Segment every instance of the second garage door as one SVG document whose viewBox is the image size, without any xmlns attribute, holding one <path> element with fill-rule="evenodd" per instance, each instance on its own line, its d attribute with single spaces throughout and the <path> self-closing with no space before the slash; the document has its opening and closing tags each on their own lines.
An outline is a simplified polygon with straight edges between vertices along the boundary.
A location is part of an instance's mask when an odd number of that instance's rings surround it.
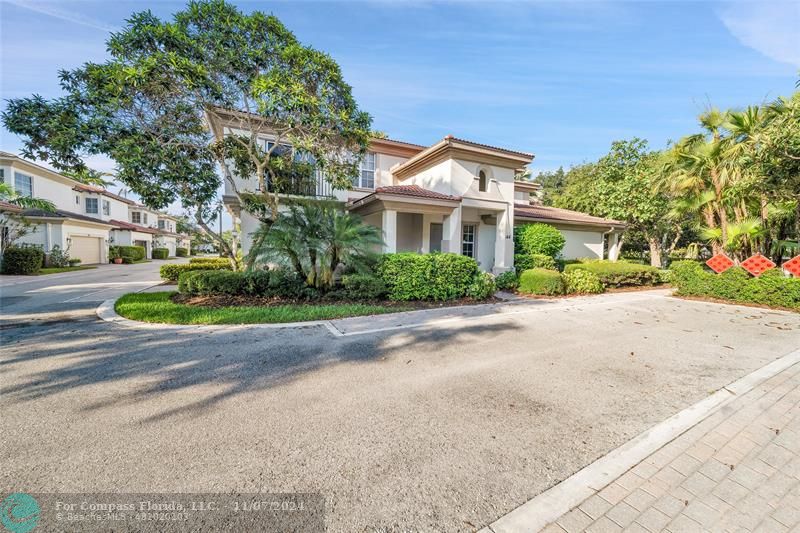
<svg viewBox="0 0 800 533">
<path fill-rule="evenodd" d="M 81 264 L 96 264 L 101 262 L 101 252 L 100 254 L 101 239 L 96 237 L 84 237 L 72 236 L 69 251 L 69 257 L 81 259 Z"/>
</svg>

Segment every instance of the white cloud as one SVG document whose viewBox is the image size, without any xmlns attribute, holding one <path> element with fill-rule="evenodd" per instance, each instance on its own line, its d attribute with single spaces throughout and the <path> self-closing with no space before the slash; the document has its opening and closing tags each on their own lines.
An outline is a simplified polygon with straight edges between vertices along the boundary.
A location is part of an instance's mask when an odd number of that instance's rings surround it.
<svg viewBox="0 0 800 533">
<path fill-rule="evenodd" d="M 65 21 L 108 32 L 117 32 L 119 28 L 94 18 L 85 16 L 74 10 L 70 11 L 55 6 L 50 3 L 44 2 L 34 2 L 26 0 L 4 0 L 6 3 L 49 16 Z"/>
<path fill-rule="evenodd" d="M 720 11 L 720 18 L 731 33 L 743 44 L 774 60 L 800 67 L 800 2 L 791 1 L 762 1 L 750 2 L 742 1 L 728 4 Z"/>
</svg>

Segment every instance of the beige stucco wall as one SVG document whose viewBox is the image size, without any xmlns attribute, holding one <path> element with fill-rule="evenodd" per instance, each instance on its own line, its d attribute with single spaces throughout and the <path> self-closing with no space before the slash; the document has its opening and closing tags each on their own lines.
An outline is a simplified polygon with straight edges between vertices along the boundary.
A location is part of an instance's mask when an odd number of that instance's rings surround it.
<svg viewBox="0 0 800 533">
<path fill-rule="evenodd" d="M 562 254 L 565 259 L 590 258 L 603 259 L 603 231 L 581 230 L 570 229 L 556 226 L 565 238 L 566 242 Z"/>
</svg>

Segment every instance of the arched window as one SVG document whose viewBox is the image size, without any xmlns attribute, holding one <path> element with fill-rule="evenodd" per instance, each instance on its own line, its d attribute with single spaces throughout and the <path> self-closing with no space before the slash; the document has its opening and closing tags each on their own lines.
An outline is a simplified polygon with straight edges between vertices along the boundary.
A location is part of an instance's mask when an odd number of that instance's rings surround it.
<svg viewBox="0 0 800 533">
<path fill-rule="evenodd" d="M 486 174 L 483 170 L 479 170 L 479 191 L 484 192 L 486 192 L 488 187 L 488 180 Z"/>
</svg>

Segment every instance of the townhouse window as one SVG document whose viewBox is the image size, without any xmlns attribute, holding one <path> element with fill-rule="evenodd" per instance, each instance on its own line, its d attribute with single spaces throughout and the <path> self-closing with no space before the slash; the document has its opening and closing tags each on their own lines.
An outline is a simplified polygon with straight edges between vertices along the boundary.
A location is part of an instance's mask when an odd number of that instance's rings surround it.
<svg viewBox="0 0 800 533">
<path fill-rule="evenodd" d="M 146 225 L 148 224 L 148 217 L 147 213 L 142 213 L 142 223 Z"/>
<path fill-rule="evenodd" d="M 104 200 L 102 206 L 104 215 L 110 215 L 110 201 Z"/>
<path fill-rule="evenodd" d="M 32 184 L 32 176 L 17 172 L 15 172 L 14 188 L 16 193 L 21 196 L 29 197 L 33 197 Z"/>
<path fill-rule="evenodd" d="M 163 220 L 158 220 L 158 227 L 159 229 L 164 230 L 165 228 L 165 221 Z"/>
<path fill-rule="evenodd" d="M 142 215 L 141 212 L 135 211 L 131 213 L 131 222 L 135 224 L 141 224 Z"/>
<path fill-rule="evenodd" d="M 463 224 L 462 239 L 462 255 L 470 257 L 475 258 L 475 225 L 471 224 Z"/>
<path fill-rule="evenodd" d="M 359 175 L 354 180 L 353 186 L 363 188 L 374 189 L 375 185 L 374 176 L 375 178 L 375 154 L 369 151 L 360 162 Z"/>
<path fill-rule="evenodd" d="M 479 191 L 482 192 L 486 192 L 488 189 L 488 180 L 486 174 L 482 169 L 480 172 L 479 170 Z"/>
<path fill-rule="evenodd" d="M 85 212 L 88 214 L 98 214 L 98 198 L 85 198 Z"/>
<path fill-rule="evenodd" d="M 76 205 L 80 205 L 80 197 L 81 196 L 77 195 L 75 197 L 76 203 L 75 201 Z"/>
<path fill-rule="evenodd" d="M 4 169 L 0 169 L 0 183 L 4 183 L 5 182 Z"/>
</svg>

